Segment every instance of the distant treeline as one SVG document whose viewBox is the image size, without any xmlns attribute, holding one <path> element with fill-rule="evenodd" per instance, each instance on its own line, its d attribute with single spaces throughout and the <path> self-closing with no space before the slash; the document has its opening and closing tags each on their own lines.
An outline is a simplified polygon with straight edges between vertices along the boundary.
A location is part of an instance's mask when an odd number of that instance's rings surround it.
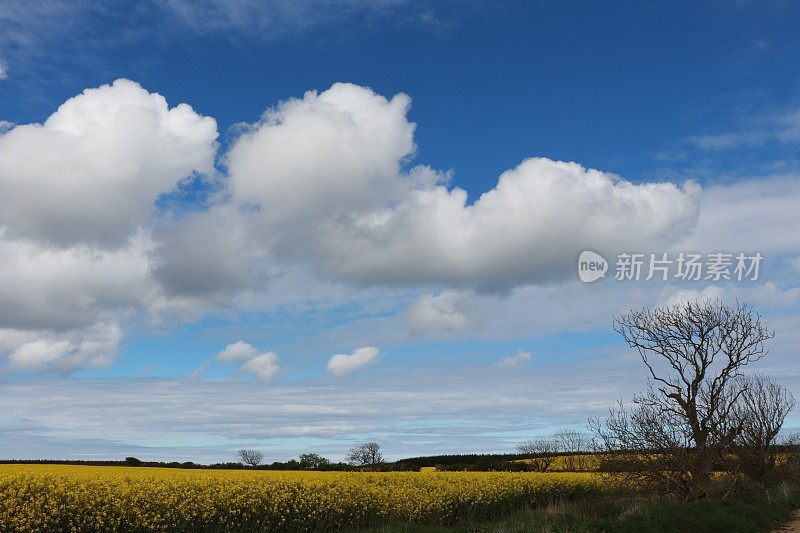
<svg viewBox="0 0 800 533">
<path fill-rule="evenodd" d="M 496 462 L 513 461 L 527 458 L 529 456 L 525 454 L 463 454 L 459 455 L 442 455 L 415 457 L 398 460 L 394 464 L 414 464 L 423 467 L 433 467 L 441 465 L 472 464 L 491 462 Z"/>
<path fill-rule="evenodd" d="M 418 471 L 423 468 L 435 468 L 442 471 L 520 471 L 530 470 L 530 466 L 518 461 L 531 456 L 524 454 L 463 454 L 461 455 L 448 455 L 426 456 L 407 458 L 370 467 L 370 470 L 381 471 Z M 31 460 L 0 460 L 0 464 L 53 464 L 95 466 L 123 466 L 169 468 L 237 470 L 243 469 L 256 470 L 304 470 L 309 469 L 294 459 L 284 462 L 277 461 L 272 463 L 255 466 L 248 466 L 238 462 L 215 463 L 206 465 L 193 462 L 180 462 L 146 461 L 133 457 L 129 457 L 124 460 L 51 460 L 47 459 Z M 357 471 L 363 468 L 340 462 L 323 464 L 313 469 L 323 471 Z"/>
<path fill-rule="evenodd" d="M 461 454 L 459 455 L 445 455 L 417 457 L 398 460 L 391 465 L 393 470 L 419 470 L 423 468 L 435 468 L 440 471 L 523 471 L 530 470 L 529 466 L 519 460 L 530 457 L 524 454 Z"/>
<path fill-rule="evenodd" d="M 258 470 L 303 470 L 298 461 L 293 460 L 255 466 L 248 466 L 238 462 L 217 463 L 205 465 L 189 461 L 183 462 L 144 461 L 134 457 L 129 457 L 124 460 L 54 460 L 47 459 L 27 460 L 0 460 L 0 464 L 53 464 L 87 466 L 122 466 L 168 468 L 237 470 L 241 469 Z M 321 466 L 318 470 L 326 470 L 337 471 L 354 470 L 355 468 L 345 463 L 333 463 Z"/>
</svg>

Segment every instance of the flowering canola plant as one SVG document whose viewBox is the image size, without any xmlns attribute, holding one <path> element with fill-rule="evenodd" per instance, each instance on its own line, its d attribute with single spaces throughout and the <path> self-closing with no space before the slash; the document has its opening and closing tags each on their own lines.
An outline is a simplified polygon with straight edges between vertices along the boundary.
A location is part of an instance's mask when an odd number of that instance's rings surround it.
<svg viewBox="0 0 800 533">
<path fill-rule="evenodd" d="M 314 531 L 371 526 L 393 521 L 411 521 L 426 524 L 451 524 L 461 520 L 487 518 L 530 504 L 554 498 L 570 498 L 598 491 L 599 478 L 589 473 L 409 472 L 317 472 L 234 470 L 192 470 L 134 467 L 107 467 L 56 465 L 0 465 L 0 530 L 25 532 L 36 531 Z"/>
</svg>

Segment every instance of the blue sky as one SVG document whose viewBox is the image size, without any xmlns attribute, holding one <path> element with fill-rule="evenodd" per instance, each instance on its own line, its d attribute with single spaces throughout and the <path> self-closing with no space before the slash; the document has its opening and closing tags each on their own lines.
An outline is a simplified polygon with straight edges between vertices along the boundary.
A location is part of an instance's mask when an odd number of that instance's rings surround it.
<svg viewBox="0 0 800 533">
<path fill-rule="evenodd" d="M 427 1 L 161 1 L 80 3 L 7 1 L 0 8 L 0 280 L 0 425 L 0 443 L 13 455 L 117 457 L 134 451 L 145 457 L 227 461 L 240 446 L 262 447 L 275 460 L 312 448 L 337 458 L 354 440 L 378 438 L 392 457 L 451 451 L 503 451 L 525 436 L 563 425 L 582 427 L 587 416 L 642 387 L 642 368 L 610 329 L 613 313 L 699 295 L 751 301 L 777 331 L 772 356 L 759 368 L 800 389 L 794 344 L 800 322 L 800 241 L 798 221 L 800 118 L 800 7 L 790 2 L 614 3 Z M 618 252 L 764 254 L 759 280 L 639 281 L 578 282 L 575 260 L 587 248 L 611 261 Z"/>
</svg>

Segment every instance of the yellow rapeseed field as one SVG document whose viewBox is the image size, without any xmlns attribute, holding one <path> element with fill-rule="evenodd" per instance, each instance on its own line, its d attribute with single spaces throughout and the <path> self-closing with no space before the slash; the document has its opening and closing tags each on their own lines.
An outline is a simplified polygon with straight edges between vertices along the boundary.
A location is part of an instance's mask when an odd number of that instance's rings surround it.
<svg viewBox="0 0 800 533">
<path fill-rule="evenodd" d="M 0 465 L 0 531 L 82 531 L 314 531 L 367 526 L 394 521 L 412 521 L 425 524 L 450 524 L 462 519 L 489 518 L 525 505 L 560 497 L 572 497 L 597 491 L 598 478 L 588 473 L 401 472 L 378 473 L 356 472 L 315 472 L 191 470 L 133 467 L 109 467 L 42 465 Z"/>
</svg>

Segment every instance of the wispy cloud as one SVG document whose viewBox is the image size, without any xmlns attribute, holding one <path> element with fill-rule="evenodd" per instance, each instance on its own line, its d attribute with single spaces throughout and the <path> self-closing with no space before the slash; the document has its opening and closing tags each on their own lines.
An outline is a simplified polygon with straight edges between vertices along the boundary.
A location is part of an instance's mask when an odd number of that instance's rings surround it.
<svg viewBox="0 0 800 533">
<path fill-rule="evenodd" d="M 192 380 L 196 380 L 200 379 L 211 364 L 211 361 L 204 361 L 190 372 L 187 379 Z"/>
<path fill-rule="evenodd" d="M 528 363 L 532 361 L 532 355 L 530 352 L 519 350 L 517 354 L 510 356 L 504 357 L 498 361 L 497 366 L 501 368 L 510 368 L 515 367 L 523 363 Z"/>
<path fill-rule="evenodd" d="M 82 72 L 91 71 L 93 78 L 103 73 L 109 77 L 121 71 L 147 70 L 158 62 L 157 54 L 130 56 L 123 68 L 118 53 L 139 45 L 164 48 L 175 42 L 213 36 L 237 42 L 246 37 L 252 43 L 265 43 L 314 33 L 317 41 L 333 35 L 339 38 L 344 34 L 364 31 L 371 27 L 370 21 L 409 22 L 421 27 L 440 28 L 445 20 L 437 11 L 437 3 L 427 0 L 421 3 L 408 0 L 202 0 L 168 0 L 75 2 L 71 0 L 8 0 L 0 3 L 0 55 L 13 65 L 16 79 L 35 79 L 38 90 L 49 80 L 74 84 Z"/>
<path fill-rule="evenodd" d="M 341 457 L 352 443 L 367 437 L 379 440 L 391 457 L 443 452 L 511 450 L 518 439 L 538 431 L 546 432 L 564 423 L 581 424 L 589 413 L 601 414 L 609 402 L 630 391 L 622 372 L 606 363 L 594 365 L 593 371 L 582 376 L 564 375 L 562 369 L 545 369 L 536 375 L 488 370 L 451 369 L 421 373 L 402 371 L 403 379 L 397 380 L 396 375 L 349 379 L 344 386 L 308 383 L 269 387 L 257 382 L 239 380 L 167 381 L 147 379 L 111 380 L 49 380 L 5 384 L 0 401 L 0 444 L 6 457 L 31 457 L 34 452 L 62 458 L 79 456 L 88 452 L 107 457 L 124 457 L 129 449 L 144 457 L 160 458 L 182 456 L 186 460 L 213 461 L 228 460 L 244 444 L 265 450 L 271 460 L 286 459 L 301 449 L 312 449 L 330 456 Z"/>
<path fill-rule="evenodd" d="M 744 147 L 758 147 L 770 142 L 785 143 L 795 143 L 800 142 L 800 108 L 793 108 L 776 113 L 771 113 L 748 118 L 737 130 L 712 134 L 695 135 L 688 138 L 689 144 L 701 150 L 727 150 Z"/>
<path fill-rule="evenodd" d="M 197 32 L 245 32 L 262 39 L 271 39 L 291 34 L 308 32 L 326 25 L 336 25 L 358 18 L 362 24 L 372 18 L 382 18 L 406 10 L 419 17 L 420 23 L 429 23 L 434 16 L 425 1 L 424 6 L 416 5 L 408 0 L 297 0 L 290 1 L 279 0 L 154 0 L 153 4 L 176 21 Z"/>
<path fill-rule="evenodd" d="M 151 29 L 162 23 L 142 6 L 129 5 L 125 2 L 75 2 L 68 0 L 35 0 L 29 1 L 11 0 L 0 3 L 0 54 L 14 69 L 14 79 L 36 81 L 25 86 L 40 91 L 50 82 L 67 83 L 72 84 L 80 72 L 89 69 L 95 74 L 112 71 L 111 58 L 121 47 L 142 41 L 153 43 L 160 42 L 159 32 Z"/>
</svg>

